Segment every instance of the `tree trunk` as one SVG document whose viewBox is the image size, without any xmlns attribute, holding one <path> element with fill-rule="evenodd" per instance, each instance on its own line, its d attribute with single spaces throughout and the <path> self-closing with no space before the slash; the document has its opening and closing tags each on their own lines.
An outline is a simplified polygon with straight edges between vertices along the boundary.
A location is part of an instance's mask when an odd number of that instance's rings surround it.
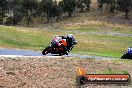
<svg viewBox="0 0 132 88">
<path fill-rule="evenodd" d="M 72 12 L 68 12 L 68 16 L 71 17 L 72 16 Z"/>
<path fill-rule="evenodd" d="M 98 8 L 102 15 L 103 6 L 103 3 L 98 3 Z"/>
<path fill-rule="evenodd" d="M 83 7 L 82 5 L 81 8 L 81 12 L 84 12 Z"/>
<path fill-rule="evenodd" d="M 48 23 L 50 19 L 49 18 L 49 8 L 47 11 L 47 21 Z"/>
<path fill-rule="evenodd" d="M 87 11 L 90 11 L 90 6 L 91 5 L 87 4 Z"/>
<path fill-rule="evenodd" d="M 126 19 L 128 19 L 128 10 L 126 10 Z"/>
</svg>

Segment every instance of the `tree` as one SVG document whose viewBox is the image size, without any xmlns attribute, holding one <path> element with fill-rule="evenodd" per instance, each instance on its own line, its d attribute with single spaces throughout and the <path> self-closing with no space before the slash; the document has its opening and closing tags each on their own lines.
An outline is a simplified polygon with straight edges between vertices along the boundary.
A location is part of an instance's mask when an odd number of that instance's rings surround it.
<svg viewBox="0 0 132 88">
<path fill-rule="evenodd" d="M 110 13 L 111 11 L 113 14 L 115 7 L 115 0 L 97 0 L 98 2 L 98 9 L 102 11 L 101 12 L 102 14 L 103 5 L 106 4 L 107 4 L 107 7 L 111 6 L 109 7 L 111 8 L 108 8 Z"/>
<path fill-rule="evenodd" d="M 0 22 L 1 24 L 5 15 L 6 10 L 8 9 L 7 6 L 8 5 L 7 0 L 0 0 Z"/>
<path fill-rule="evenodd" d="M 19 21 L 20 23 L 22 19 L 24 18 L 27 19 L 23 22 L 27 21 L 26 22 L 29 26 L 30 21 L 31 22 L 33 21 L 31 20 L 33 16 L 34 18 L 36 16 L 36 12 L 38 8 L 38 1 L 36 0 L 8 0 L 8 6 L 9 10 L 8 13 L 11 19 L 9 20 L 12 21 L 7 23 L 12 23 L 12 25 L 15 25 L 19 23 Z"/>
<path fill-rule="evenodd" d="M 8 9 L 9 7 L 8 12 L 10 20 L 7 20 L 11 22 L 6 22 L 10 25 L 14 25 L 18 24 L 21 20 L 23 16 L 21 15 L 23 14 L 22 9 L 23 8 L 22 5 L 23 0 L 8 0 Z"/>
<path fill-rule="evenodd" d="M 71 17 L 73 12 L 75 9 L 76 5 L 76 1 L 74 0 L 63 0 L 59 2 L 59 6 L 61 6 L 64 12 L 67 12 L 69 17 Z"/>
<path fill-rule="evenodd" d="M 84 0 L 85 3 L 87 7 L 87 11 L 91 10 L 90 9 L 91 0 Z"/>
<path fill-rule="evenodd" d="M 130 8 L 131 10 L 132 6 L 132 1 L 130 0 L 117 0 L 118 8 L 120 11 L 125 12 L 126 16 L 126 19 L 128 19 L 128 13 Z"/>
<path fill-rule="evenodd" d="M 63 8 L 62 10 L 61 6 L 58 5 L 56 1 L 54 1 L 52 5 L 51 11 L 50 12 L 51 16 L 49 17 L 57 17 L 56 21 L 57 21 L 58 23 L 59 19 L 61 19 L 63 12 Z"/>
<path fill-rule="evenodd" d="M 31 21 L 32 21 L 31 18 L 33 15 L 33 18 L 37 10 L 38 6 L 38 1 L 36 0 L 22 0 L 21 5 L 22 3 L 21 12 L 23 15 L 24 16 L 25 16 L 27 20 L 27 21 L 28 26 Z"/>
<path fill-rule="evenodd" d="M 79 5 L 78 6 L 80 9 L 81 7 L 81 12 L 85 11 L 84 10 L 84 7 L 88 8 L 87 9 L 88 12 L 90 9 L 91 0 L 79 0 L 77 1 Z"/>
<path fill-rule="evenodd" d="M 55 17 L 56 17 L 56 18 L 57 23 L 58 21 L 61 17 L 63 13 L 63 11 L 61 7 L 60 7 L 56 1 L 53 2 L 53 0 L 42 0 L 40 3 L 40 9 L 39 7 L 41 14 L 45 14 L 47 18 L 47 22 L 52 22 L 52 18 Z"/>
<path fill-rule="evenodd" d="M 40 3 L 40 10 L 42 14 L 43 12 L 46 13 L 48 23 L 50 20 L 50 12 L 52 7 L 53 1 L 54 0 L 42 0 Z"/>
</svg>

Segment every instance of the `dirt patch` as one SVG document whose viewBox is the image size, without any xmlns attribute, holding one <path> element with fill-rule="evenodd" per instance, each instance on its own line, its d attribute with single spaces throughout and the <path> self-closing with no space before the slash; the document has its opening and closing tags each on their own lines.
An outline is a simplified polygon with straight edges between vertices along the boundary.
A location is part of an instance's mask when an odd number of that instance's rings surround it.
<svg viewBox="0 0 132 88">
<path fill-rule="evenodd" d="M 61 58 L 63 57 L 56 58 L 38 57 L 1 57 L 0 60 L 0 88 L 78 88 L 75 78 L 76 78 L 76 68 L 79 66 L 83 67 L 87 69 L 88 73 L 95 73 L 99 71 L 102 71 L 110 69 L 115 70 L 127 70 L 132 76 L 132 68 L 131 64 L 128 64 L 122 61 L 123 62 L 116 62 L 113 60 L 104 60 L 86 59 L 68 58 Z M 126 87 L 127 88 L 131 88 L 132 86 L 132 85 L 100 85 L 92 84 L 88 84 L 80 87 L 85 88 L 120 88 L 118 87 L 122 88 Z"/>
</svg>

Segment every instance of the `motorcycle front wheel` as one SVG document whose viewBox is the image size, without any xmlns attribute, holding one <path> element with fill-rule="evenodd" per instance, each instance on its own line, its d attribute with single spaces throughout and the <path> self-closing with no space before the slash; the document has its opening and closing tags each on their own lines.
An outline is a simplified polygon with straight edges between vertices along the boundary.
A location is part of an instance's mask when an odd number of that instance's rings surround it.
<svg viewBox="0 0 132 88">
<path fill-rule="evenodd" d="M 43 50 L 42 53 L 44 55 L 48 54 L 51 47 L 52 46 L 49 46 Z"/>
</svg>

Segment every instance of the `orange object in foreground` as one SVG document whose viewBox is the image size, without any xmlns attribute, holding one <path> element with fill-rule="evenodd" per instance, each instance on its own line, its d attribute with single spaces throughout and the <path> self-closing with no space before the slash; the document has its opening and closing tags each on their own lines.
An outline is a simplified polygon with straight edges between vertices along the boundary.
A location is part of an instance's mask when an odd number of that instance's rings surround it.
<svg viewBox="0 0 132 88">
<path fill-rule="evenodd" d="M 85 75 L 86 74 L 86 70 L 82 68 L 77 68 L 77 75 Z"/>
<path fill-rule="evenodd" d="M 82 68 L 78 68 L 77 72 L 78 70 L 78 76 L 77 74 L 76 80 L 78 84 L 93 83 L 104 83 L 102 84 L 107 83 L 113 83 L 111 84 L 115 83 L 117 84 L 120 83 L 130 83 L 131 81 L 131 76 L 128 74 L 86 74 L 86 71 Z"/>
</svg>

